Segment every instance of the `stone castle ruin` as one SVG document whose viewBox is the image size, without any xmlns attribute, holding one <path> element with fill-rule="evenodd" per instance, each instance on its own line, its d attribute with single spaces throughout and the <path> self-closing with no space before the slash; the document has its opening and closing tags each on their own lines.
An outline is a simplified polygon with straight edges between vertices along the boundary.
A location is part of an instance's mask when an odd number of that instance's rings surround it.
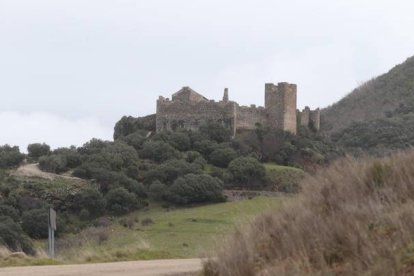
<svg viewBox="0 0 414 276">
<path fill-rule="evenodd" d="M 297 88 L 296 84 L 282 83 L 277 84 L 269 83 L 265 85 L 265 107 L 256 107 L 254 104 L 249 107 L 240 105 L 234 101 L 230 101 L 228 89 L 224 89 L 224 95 L 222 100 L 218 102 L 206 98 L 189 87 L 184 87 L 173 95 L 171 100 L 160 96 L 157 101 L 156 124 L 156 132 L 167 130 L 174 131 L 180 129 L 197 130 L 199 126 L 207 122 L 218 122 L 231 130 L 234 136 L 238 133 L 247 130 L 254 130 L 258 124 L 273 129 L 283 130 L 296 135 L 298 125 L 311 128 L 318 131 L 320 127 L 320 109 L 312 110 L 307 106 L 301 113 L 297 109 Z"/>
</svg>

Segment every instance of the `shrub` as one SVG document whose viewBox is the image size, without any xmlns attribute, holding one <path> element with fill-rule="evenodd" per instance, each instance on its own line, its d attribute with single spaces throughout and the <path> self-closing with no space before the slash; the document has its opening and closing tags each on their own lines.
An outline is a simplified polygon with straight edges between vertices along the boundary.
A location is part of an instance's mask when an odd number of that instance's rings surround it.
<svg viewBox="0 0 414 276">
<path fill-rule="evenodd" d="M 24 157 L 24 155 L 20 153 L 19 147 L 16 146 L 12 147 L 8 145 L 5 145 L 0 147 L 0 168 L 8 168 L 17 166 L 23 161 Z"/>
<path fill-rule="evenodd" d="M 253 158 L 249 157 L 241 157 L 233 160 L 229 165 L 229 171 L 232 173 L 235 184 L 246 187 L 251 187 L 263 184 L 264 179 L 266 174 L 265 167 L 257 160 Z"/>
<path fill-rule="evenodd" d="M 43 171 L 54 173 L 61 173 L 66 171 L 69 169 L 67 165 L 67 161 L 65 157 L 61 155 L 51 155 L 49 156 L 43 156 L 39 158 L 39 168 Z"/>
<path fill-rule="evenodd" d="M 209 159 L 212 164 L 219 167 L 224 168 L 228 167 L 229 163 L 237 157 L 237 154 L 233 149 L 229 148 L 220 148 L 215 150 L 210 154 Z"/>
<path fill-rule="evenodd" d="M 218 179 L 212 177 L 208 175 L 201 175 L 189 174 L 185 176 L 178 178 L 170 188 L 169 187 L 167 198 L 170 201 L 174 203 L 181 204 L 201 203 L 206 202 L 217 202 L 224 201 L 223 188 L 223 183 Z"/>
<path fill-rule="evenodd" d="M 79 216 L 80 220 L 81 220 L 85 221 L 90 219 L 90 214 L 88 210 L 84 209 L 82 209 L 79 214 Z"/>
<path fill-rule="evenodd" d="M 136 196 L 132 193 L 128 192 L 126 189 L 121 187 L 122 188 L 117 188 L 109 191 L 105 198 L 106 198 L 106 204 L 108 211 L 116 215 L 120 215 L 125 214 L 134 210 L 139 206 Z"/>
<path fill-rule="evenodd" d="M 81 164 L 81 156 L 79 152 L 77 151 L 76 147 L 73 146 L 69 148 L 59 148 L 53 151 L 53 154 L 61 156 L 66 159 L 67 167 L 70 168 L 75 168 Z"/>
<path fill-rule="evenodd" d="M 214 142 L 220 143 L 230 141 L 231 137 L 231 132 L 229 128 L 225 127 L 221 124 L 213 122 L 209 122 L 207 123 L 202 125 L 199 129 L 200 132 L 211 140 L 216 141 Z"/>
<path fill-rule="evenodd" d="M 50 146 L 44 143 L 35 143 L 33 144 L 29 144 L 27 148 L 28 152 L 28 157 L 31 158 L 36 161 L 42 156 L 45 156 L 49 154 L 50 152 Z"/>
<path fill-rule="evenodd" d="M 167 190 L 167 186 L 159 181 L 155 181 L 150 185 L 149 190 L 149 196 L 154 200 L 159 201 L 163 200 Z"/>
<path fill-rule="evenodd" d="M 32 244 L 30 240 L 24 233 L 20 225 L 11 218 L 7 216 L 0 216 L 0 245 L 4 245 L 9 249 L 13 251 L 23 251 L 24 253 L 33 255 L 35 253 Z"/>
<path fill-rule="evenodd" d="M 143 147 L 143 148 L 140 152 L 140 156 L 145 159 L 149 159 L 160 163 L 170 159 L 176 158 L 180 156 L 179 152 L 176 150 L 170 145 L 162 141 L 156 141 L 152 142 L 146 142 Z"/>
<path fill-rule="evenodd" d="M 189 136 L 186 134 L 188 133 L 180 132 L 173 132 L 170 136 L 168 140 L 169 144 L 179 151 L 185 151 L 189 150 L 191 146 L 191 142 Z"/>
<path fill-rule="evenodd" d="M 151 183 L 153 181 L 158 180 L 163 183 L 167 184 L 171 184 L 179 177 L 188 174 L 192 173 L 196 174 L 201 172 L 200 167 L 196 165 L 188 163 L 183 160 L 170 160 L 163 163 L 151 170 L 147 172 L 146 177 L 145 176 L 146 181 Z"/>
<path fill-rule="evenodd" d="M 40 239 L 47 238 L 48 236 L 48 213 L 46 209 L 33 209 L 35 210 L 30 210 L 23 213 L 22 218 L 22 227 L 25 232 L 31 237 L 35 239 Z"/>
<path fill-rule="evenodd" d="M 196 151 L 188 151 L 186 154 L 186 158 L 185 158 L 187 162 L 191 163 L 195 161 L 197 159 L 203 156 L 198 152 Z"/>
<path fill-rule="evenodd" d="M 412 275 L 412 241 L 414 237 L 414 189 L 412 184 L 414 177 L 414 150 L 406 153 L 398 154 L 387 159 L 375 160 L 370 159 L 357 161 L 349 158 L 337 162 L 329 168 L 309 177 L 304 181 L 301 199 L 295 201 L 283 208 L 260 216 L 250 225 L 237 231 L 228 245 L 226 243 L 213 260 L 208 263 L 205 275 L 274 275 L 332 275 Z"/>
<path fill-rule="evenodd" d="M 101 192 L 96 189 L 89 188 L 81 191 L 74 196 L 73 203 L 73 210 L 77 212 L 84 210 L 88 212 L 88 217 L 96 217 L 104 213 L 105 207 L 105 201 Z"/>
<path fill-rule="evenodd" d="M 8 205 L 2 204 L 0 202 L 0 216 L 7 216 L 14 220 L 16 222 L 18 222 L 20 216 L 18 210 L 17 210 L 13 207 Z"/>
</svg>

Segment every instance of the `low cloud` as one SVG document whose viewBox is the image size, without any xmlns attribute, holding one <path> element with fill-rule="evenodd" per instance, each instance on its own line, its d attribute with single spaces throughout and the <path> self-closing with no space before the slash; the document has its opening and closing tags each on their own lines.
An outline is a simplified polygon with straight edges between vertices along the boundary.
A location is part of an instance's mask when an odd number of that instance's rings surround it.
<svg viewBox="0 0 414 276">
<path fill-rule="evenodd" d="M 98 138 L 108 140 L 112 139 L 113 130 L 112 126 L 104 126 L 98 119 L 94 118 L 68 119 L 52 113 L 37 112 L 33 113 L 9 112 L 0 112 L 0 124 L 2 128 L 0 139 L 0 145 L 6 144 L 19 146 L 21 151 L 25 152 L 29 143 L 47 143 L 53 148 L 62 147 L 66 147 L 71 145 L 80 146 L 86 142 L 93 138 Z"/>
</svg>

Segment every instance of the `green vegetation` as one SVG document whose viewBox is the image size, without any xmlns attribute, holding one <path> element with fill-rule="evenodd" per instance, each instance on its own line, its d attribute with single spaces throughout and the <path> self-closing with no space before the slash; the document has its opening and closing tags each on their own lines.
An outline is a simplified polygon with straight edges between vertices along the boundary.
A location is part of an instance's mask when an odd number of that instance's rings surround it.
<svg viewBox="0 0 414 276">
<path fill-rule="evenodd" d="M 96 226 L 86 228 L 78 234 L 66 235 L 58 240 L 58 260 L 68 263 L 120 261 L 143 259 L 182 258 L 199 257 L 204 256 L 216 248 L 227 235 L 232 232 L 235 226 L 241 223 L 245 223 L 256 215 L 271 208 L 278 208 L 287 198 L 258 197 L 251 200 L 223 203 L 197 207 L 171 209 L 152 204 L 146 208 L 116 219 L 104 222 L 100 219 L 96 221 Z"/>
<path fill-rule="evenodd" d="M 50 146 L 44 143 L 40 144 L 41 143 L 36 143 L 32 144 L 29 144 L 27 148 L 28 152 L 28 157 L 35 161 L 37 161 L 40 157 L 49 155 L 50 151 Z"/>
<path fill-rule="evenodd" d="M 414 139 L 414 57 L 411 57 L 404 63 L 395 67 L 387 73 L 363 84 L 337 103 L 323 110 L 321 117 L 322 121 L 322 130 L 331 136 L 333 142 L 340 147 L 344 148 L 346 152 L 359 156 L 369 154 L 369 155 L 382 156 L 387 155 L 396 150 L 406 149 L 412 147 Z"/>
<path fill-rule="evenodd" d="M 11 168 L 17 166 L 23 161 L 24 157 L 24 155 L 20 153 L 19 147 L 13 146 L 15 147 L 12 147 L 8 145 L 5 145 L 0 147 L 0 169 L 5 168 Z"/>
</svg>

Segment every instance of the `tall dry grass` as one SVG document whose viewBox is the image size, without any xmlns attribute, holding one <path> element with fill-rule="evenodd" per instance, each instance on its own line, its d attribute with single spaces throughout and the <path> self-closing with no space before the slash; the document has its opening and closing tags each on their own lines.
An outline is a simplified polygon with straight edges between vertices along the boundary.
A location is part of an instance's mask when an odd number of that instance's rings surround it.
<svg viewBox="0 0 414 276">
<path fill-rule="evenodd" d="M 219 251 L 216 258 L 206 262 L 204 266 L 204 274 L 208 276 L 217 275 L 368 275 L 414 275 L 414 150 L 384 159 L 369 159 L 358 161 L 348 158 L 337 162 L 327 169 L 305 180 L 301 197 L 294 203 L 283 207 L 282 210 L 260 216 L 247 227 L 239 230 Z"/>
</svg>

